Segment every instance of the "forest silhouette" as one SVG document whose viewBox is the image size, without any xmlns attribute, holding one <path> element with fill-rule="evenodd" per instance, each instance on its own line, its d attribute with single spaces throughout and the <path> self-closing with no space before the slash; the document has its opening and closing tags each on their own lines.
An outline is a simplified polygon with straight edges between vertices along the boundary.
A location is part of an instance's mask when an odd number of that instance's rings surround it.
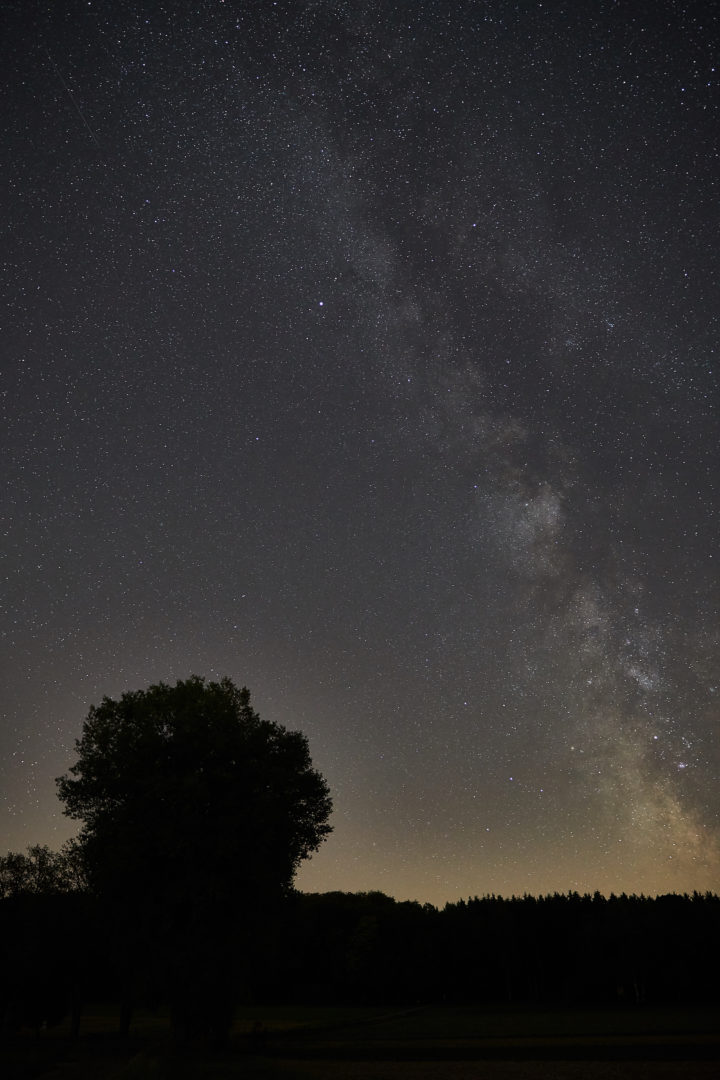
<svg viewBox="0 0 720 1080">
<path fill-rule="evenodd" d="M 91 708 L 76 746 L 78 761 L 57 784 L 66 813 L 83 824 L 78 837 L 56 853 L 41 845 L 0 857 L 0 1020 L 5 1034 L 29 1028 L 38 1033 L 64 1020 L 76 1039 L 82 1032 L 83 1002 L 114 1001 L 119 1033 L 128 1036 L 135 1008 L 167 1008 L 176 1043 L 226 1044 L 236 1007 L 250 1002 L 403 1006 L 474 1003 L 573 1008 L 584 1006 L 635 1008 L 717 1001 L 717 973 L 720 956 L 720 898 L 712 893 L 656 896 L 560 894 L 516 897 L 482 896 L 436 906 L 394 899 L 380 892 L 303 894 L 292 886 L 298 865 L 328 836 L 331 801 L 327 783 L 312 766 L 306 737 L 260 719 L 251 706 L 249 693 L 225 679 L 215 684 L 193 677 L 172 687 L 161 684 Z"/>
</svg>

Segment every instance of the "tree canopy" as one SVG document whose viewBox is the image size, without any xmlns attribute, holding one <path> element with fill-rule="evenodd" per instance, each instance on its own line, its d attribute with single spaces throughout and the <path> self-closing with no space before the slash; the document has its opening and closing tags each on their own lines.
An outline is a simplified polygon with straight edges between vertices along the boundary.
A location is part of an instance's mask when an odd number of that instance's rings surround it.
<svg viewBox="0 0 720 1080">
<path fill-rule="evenodd" d="M 222 981 L 216 967 L 224 954 L 230 955 L 239 924 L 259 918 L 258 913 L 289 890 L 300 862 L 316 850 L 331 830 L 328 821 L 332 806 L 327 783 L 312 765 L 306 736 L 260 718 L 251 706 L 249 690 L 237 688 L 228 677 L 213 683 L 194 676 L 173 686 L 161 683 L 91 707 L 77 745 L 78 761 L 56 782 L 67 815 L 83 823 L 77 845 L 83 854 L 90 887 L 115 906 L 119 936 L 130 942 L 144 965 L 150 955 L 164 985 L 202 970 L 212 972 L 215 986 Z"/>
<path fill-rule="evenodd" d="M 306 736 L 260 718 L 251 706 L 249 690 L 237 688 L 229 678 L 209 683 L 195 676 L 171 686 L 161 683 L 91 707 L 76 747 L 79 761 L 56 783 L 67 815 L 84 823 L 79 841 L 89 855 L 89 870 L 103 873 L 103 863 L 128 866 L 132 862 L 146 872 L 157 866 L 165 877 L 177 867 L 191 868 L 197 885 L 204 875 L 251 888 L 253 883 L 283 888 L 290 885 L 299 863 L 317 848 L 332 828 L 327 823 L 332 806 L 327 783 L 312 766 Z"/>
<path fill-rule="evenodd" d="M 33 845 L 28 848 L 27 854 L 12 852 L 0 857 L 0 900 L 20 896 L 41 896 L 67 894 L 81 891 L 85 885 L 82 869 L 82 860 L 75 844 L 69 840 L 60 852 L 53 851 L 45 845 Z"/>
</svg>

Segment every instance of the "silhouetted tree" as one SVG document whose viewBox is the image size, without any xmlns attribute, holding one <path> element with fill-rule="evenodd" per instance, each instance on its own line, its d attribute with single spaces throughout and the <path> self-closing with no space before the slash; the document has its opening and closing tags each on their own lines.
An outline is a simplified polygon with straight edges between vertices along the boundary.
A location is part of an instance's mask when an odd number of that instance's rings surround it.
<svg viewBox="0 0 720 1080">
<path fill-rule="evenodd" d="M 12 852 L 0 857 L 0 1027 L 9 1031 L 28 1024 L 35 1029 L 58 1022 L 71 1010 L 73 1032 L 77 1033 L 80 1016 L 80 985 L 86 969 L 87 952 L 78 945 L 80 926 L 88 927 L 89 913 L 81 862 L 76 846 L 70 841 L 59 853 L 39 844 L 28 848 L 27 854 Z"/>
<path fill-rule="evenodd" d="M 81 854 L 74 841 L 68 841 L 58 853 L 43 845 L 28 846 L 27 854 L 12 852 L 0 857 L 0 900 L 23 895 L 54 895 L 81 891 L 86 885 Z"/>
<path fill-rule="evenodd" d="M 212 683 L 195 676 L 172 687 L 162 683 L 91 708 L 76 746 L 79 760 L 57 783 L 66 814 L 83 822 L 78 844 L 83 852 L 89 883 L 112 915 L 125 986 L 125 1028 L 129 1022 L 128 1004 L 133 991 L 169 992 L 178 1034 L 204 1033 L 221 1042 L 230 1025 L 233 985 L 265 913 L 290 889 L 299 863 L 318 847 L 328 833 L 331 802 L 326 782 L 312 766 L 306 736 L 261 719 L 251 706 L 248 689 L 238 689 L 228 678 Z"/>
</svg>

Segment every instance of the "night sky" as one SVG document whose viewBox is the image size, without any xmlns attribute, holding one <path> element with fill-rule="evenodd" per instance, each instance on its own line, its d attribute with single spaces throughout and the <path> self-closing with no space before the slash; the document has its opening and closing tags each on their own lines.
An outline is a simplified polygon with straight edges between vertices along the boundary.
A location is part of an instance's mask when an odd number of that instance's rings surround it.
<svg viewBox="0 0 720 1080">
<path fill-rule="evenodd" d="M 703 0 L 523 0 L 95 2 L 4 0 L 0 41 L 3 87 L 2 568 L 0 849 L 60 844 L 76 830 L 56 798 L 54 778 L 69 767 L 89 704 L 162 680 L 226 674 L 249 689 L 261 717 L 303 730 L 334 795 L 333 835 L 297 878 L 303 890 L 371 890 L 437 903 L 483 893 L 720 889 L 718 301 L 720 13 Z"/>
</svg>

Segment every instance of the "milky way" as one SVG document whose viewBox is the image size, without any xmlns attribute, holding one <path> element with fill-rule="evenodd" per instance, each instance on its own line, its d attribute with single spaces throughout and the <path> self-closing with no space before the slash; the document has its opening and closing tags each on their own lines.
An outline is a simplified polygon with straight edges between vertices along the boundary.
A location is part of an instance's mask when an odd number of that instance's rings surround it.
<svg viewBox="0 0 720 1080">
<path fill-rule="evenodd" d="M 2 837 L 7 848 L 60 843 L 73 832 L 55 797 L 53 779 L 68 768 L 87 708 L 104 696 L 197 674 L 248 684 L 261 716 L 303 730 L 335 796 L 334 835 L 298 877 L 303 889 L 374 889 L 436 903 L 482 893 L 720 889 L 718 741 L 718 289 L 718 17 L 706 3 L 347 3 L 45 4 L 7 3 L 2 55 L 5 103 L 3 365 Z"/>
</svg>

